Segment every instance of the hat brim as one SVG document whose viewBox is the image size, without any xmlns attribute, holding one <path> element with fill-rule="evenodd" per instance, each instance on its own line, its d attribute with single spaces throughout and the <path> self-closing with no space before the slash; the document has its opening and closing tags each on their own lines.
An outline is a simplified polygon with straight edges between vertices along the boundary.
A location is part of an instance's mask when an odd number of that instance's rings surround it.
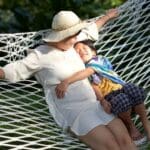
<svg viewBox="0 0 150 150">
<path fill-rule="evenodd" d="M 58 42 L 73 35 L 77 33 L 82 29 L 86 27 L 89 23 L 85 22 L 82 22 L 78 24 L 65 30 L 60 31 L 52 30 L 43 38 L 43 41 L 48 42 Z"/>
</svg>

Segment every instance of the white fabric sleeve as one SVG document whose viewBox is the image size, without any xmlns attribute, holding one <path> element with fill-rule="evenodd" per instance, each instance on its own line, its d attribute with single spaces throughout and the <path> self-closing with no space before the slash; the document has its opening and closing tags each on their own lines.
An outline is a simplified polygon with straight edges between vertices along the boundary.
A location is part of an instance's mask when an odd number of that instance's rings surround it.
<svg viewBox="0 0 150 150">
<path fill-rule="evenodd" d="M 15 82 L 26 79 L 32 75 L 34 73 L 40 70 L 41 69 L 40 60 L 39 62 L 39 57 L 36 52 L 33 51 L 33 52 L 28 55 L 28 56 L 23 59 L 9 64 L 3 67 L 3 70 L 5 74 L 5 79 L 6 79 L 12 82 Z"/>
<path fill-rule="evenodd" d="M 96 23 L 89 23 L 89 24 L 86 28 L 82 29 L 80 33 L 78 34 L 77 39 L 78 42 L 81 41 L 88 39 L 95 41 L 98 40 L 98 29 Z"/>
</svg>

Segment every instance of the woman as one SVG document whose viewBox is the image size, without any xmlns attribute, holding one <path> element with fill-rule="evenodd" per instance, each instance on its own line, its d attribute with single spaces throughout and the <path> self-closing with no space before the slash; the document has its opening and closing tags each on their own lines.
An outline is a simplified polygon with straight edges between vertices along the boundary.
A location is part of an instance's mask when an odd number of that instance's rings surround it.
<svg viewBox="0 0 150 150">
<path fill-rule="evenodd" d="M 102 18 L 97 20 L 95 24 L 87 23 L 81 21 L 77 15 L 70 11 L 62 11 L 55 15 L 53 19 L 52 26 L 52 31 L 43 40 L 48 43 L 44 45 L 37 48 L 32 52 L 24 59 L 7 65 L 0 69 L 0 78 L 9 80 L 13 82 L 25 79 L 34 74 L 38 80 L 43 86 L 45 93 L 47 102 L 49 106 L 51 112 L 55 120 L 60 126 L 64 128 L 68 128 L 81 140 L 95 150 L 111 150 L 109 149 L 118 150 L 135 150 L 136 148 L 128 134 L 127 130 L 124 126 L 120 119 L 116 118 L 112 115 L 105 113 L 98 101 L 96 99 L 94 92 L 87 79 L 77 82 L 71 85 L 68 89 L 68 91 L 63 99 L 59 99 L 56 95 L 55 90 L 56 85 L 62 80 L 68 77 L 74 73 L 85 68 L 85 67 L 79 55 L 74 50 L 73 46 L 78 40 L 82 40 L 86 38 L 96 39 L 98 35 L 96 24 L 99 28 L 110 19 L 118 15 L 117 14 L 116 10 L 111 10 L 107 15 Z"/>
</svg>

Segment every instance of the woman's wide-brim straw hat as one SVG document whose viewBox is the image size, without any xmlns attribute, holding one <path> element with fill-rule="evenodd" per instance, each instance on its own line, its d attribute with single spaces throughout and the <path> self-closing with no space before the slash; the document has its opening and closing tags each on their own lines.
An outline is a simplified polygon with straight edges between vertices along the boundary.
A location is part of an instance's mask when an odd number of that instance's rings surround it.
<svg viewBox="0 0 150 150">
<path fill-rule="evenodd" d="M 61 11 L 55 15 L 52 22 L 52 27 L 51 31 L 42 39 L 46 42 L 58 42 L 71 36 L 76 34 L 77 33 L 82 29 L 86 27 L 88 23 L 84 21 L 81 21 L 81 20 L 74 12 L 70 11 Z"/>
</svg>

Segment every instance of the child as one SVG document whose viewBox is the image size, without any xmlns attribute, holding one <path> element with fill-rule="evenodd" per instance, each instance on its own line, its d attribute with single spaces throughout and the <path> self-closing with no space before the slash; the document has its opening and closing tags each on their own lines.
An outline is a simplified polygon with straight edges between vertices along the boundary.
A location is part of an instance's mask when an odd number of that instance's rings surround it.
<svg viewBox="0 0 150 150">
<path fill-rule="evenodd" d="M 150 139 L 150 125 L 146 115 L 146 110 L 144 104 L 145 94 L 143 89 L 134 85 L 135 84 L 127 83 L 124 81 L 114 72 L 111 64 L 106 57 L 100 56 L 101 55 L 96 55 L 96 50 L 94 46 L 92 41 L 86 40 L 87 41 L 82 41 L 77 43 L 75 46 L 76 51 L 78 52 L 81 58 L 84 62 L 86 66 L 86 69 L 78 72 L 63 81 L 56 87 L 56 92 L 58 96 L 59 94 L 59 98 L 63 97 L 69 85 L 70 84 L 76 81 L 84 79 L 88 77 L 89 77 L 90 80 L 97 97 L 98 100 L 100 100 L 101 104 L 104 108 L 105 111 L 109 113 L 111 112 L 114 114 L 119 116 L 123 121 L 126 125 L 131 136 L 135 141 L 140 139 L 143 137 L 136 127 L 135 126 L 131 119 L 131 114 L 132 108 L 139 115 L 142 122 L 144 128 L 147 134 L 148 139 Z"/>
</svg>

